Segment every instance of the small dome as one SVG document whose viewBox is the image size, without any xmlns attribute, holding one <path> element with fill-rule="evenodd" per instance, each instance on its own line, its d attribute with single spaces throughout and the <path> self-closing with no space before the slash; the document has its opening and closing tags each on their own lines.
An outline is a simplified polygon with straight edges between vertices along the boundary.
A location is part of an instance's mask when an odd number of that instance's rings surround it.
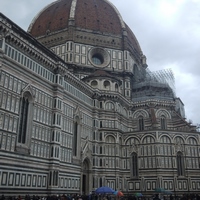
<svg viewBox="0 0 200 200">
<path fill-rule="evenodd" d="M 69 30 L 69 26 L 75 27 L 75 29 L 69 31 L 75 32 L 77 31 L 88 32 L 101 35 L 109 36 L 117 39 L 118 44 L 120 49 L 124 48 L 133 52 L 139 56 L 141 56 L 142 52 L 139 44 L 135 36 L 132 32 L 130 28 L 125 24 L 120 14 L 113 4 L 112 4 L 107 0 L 57 0 L 44 8 L 33 20 L 29 27 L 28 32 L 33 36 L 37 38 L 47 37 L 47 35 L 51 35 L 60 32 Z M 123 36 L 127 36 L 127 42 L 123 41 L 125 37 Z M 74 42 L 76 42 L 75 33 L 73 37 Z M 66 39 L 70 37 L 65 34 Z M 78 41 L 80 43 L 80 37 Z M 112 40 L 115 42 L 115 39 Z M 126 45 L 123 44 L 126 43 Z"/>
</svg>

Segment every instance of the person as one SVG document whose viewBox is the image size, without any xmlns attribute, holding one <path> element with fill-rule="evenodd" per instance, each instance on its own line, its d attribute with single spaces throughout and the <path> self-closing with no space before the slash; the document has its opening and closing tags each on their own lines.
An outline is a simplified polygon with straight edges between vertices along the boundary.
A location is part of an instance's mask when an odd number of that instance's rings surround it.
<svg viewBox="0 0 200 200">
<path fill-rule="evenodd" d="M 19 195 L 17 199 L 18 200 L 22 200 L 21 196 Z"/>
<path fill-rule="evenodd" d="M 154 200 L 160 200 L 160 199 L 157 193 L 153 199 Z"/>
<path fill-rule="evenodd" d="M 5 200 L 5 196 L 3 194 L 1 197 L 1 200 Z"/>
<path fill-rule="evenodd" d="M 188 200 L 189 199 L 187 195 L 185 194 L 184 193 L 180 199 L 183 200 Z"/>
</svg>

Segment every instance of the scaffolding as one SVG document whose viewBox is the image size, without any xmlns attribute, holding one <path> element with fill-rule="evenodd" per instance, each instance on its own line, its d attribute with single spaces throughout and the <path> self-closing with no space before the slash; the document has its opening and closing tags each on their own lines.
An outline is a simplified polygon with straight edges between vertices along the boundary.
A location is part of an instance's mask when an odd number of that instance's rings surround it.
<svg viewBox="0 0 200 200">
<path fill-rule="evenodd" d="M 171 99 L 175 97 L 176 97 L 175 86 L 175 79 L 173 73 L 171 69 L 166 69 L 153 72 L 152 72 L 148 69 L 145 70 L 143 69 L 136 71 L 134 78 L 133 87 L 133 94 L 134 92 L 133 99 L 134 101 L 138 100 L 142 100 L 150 98 L 167 99 Z"/>
<path fill-rule="evenodd" d="M 174 95 L 176 96 L 175 81 L 174 75 L 172 70 L 170 69 L 165 69 L 157 71 L 152 72 L 148 69 L 147 68 L 146 75 L 146 81 L 148 81 L 156 83 L 161 83 L 169 86 L 172 90 Z"/>
</svg>

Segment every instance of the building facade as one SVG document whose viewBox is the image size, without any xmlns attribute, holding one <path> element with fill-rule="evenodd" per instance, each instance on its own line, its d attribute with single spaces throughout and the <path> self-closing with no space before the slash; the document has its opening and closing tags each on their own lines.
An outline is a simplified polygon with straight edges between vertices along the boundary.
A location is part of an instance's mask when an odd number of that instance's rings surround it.
<svg viewBox="0 0 200 200">
<path fill-rule="evenodd" d="M 34 18 L 26 32 L 5 16 L 0 13 L 0 192 L 6 195 L 27 194 L 39 194 L 37 195 L 72 193 L 88 193 L 101 186 L 109 186 L 116 190 L 120 190 L 126 193 L 140 192 L 149 195 L 153 194 L 156 188 L 163 188 L 177 194 L 188 192 L 198 193 L 200 186 L 199 160 L 200 146 L 200 136 L 195 126 L 185 120 L 184 103 L 176 97 L 173 73 L 169 70 L 151 72 L 148 68 L 145 57 L 136 38 L 115 7 L 107 0 L 59 0 L 48 5 Z"/>
</svg>

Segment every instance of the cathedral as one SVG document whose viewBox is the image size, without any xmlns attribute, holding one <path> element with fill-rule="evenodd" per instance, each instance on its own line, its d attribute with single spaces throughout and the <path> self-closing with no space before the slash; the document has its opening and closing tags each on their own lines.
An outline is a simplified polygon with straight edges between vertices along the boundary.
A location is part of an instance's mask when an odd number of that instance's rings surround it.
<svg viewBox="0 0 200 200">
<path fill-rule="evenodd" d="M 108 186 L 125 194 L 132 194 L 139 192 L 145 195 L 152 195 L 159 188 L 178 195 L 185 193 L 197 193 L 200 189 L 200 135 L 196 127 L 186 120 L 183 102 L 176 95 L 174 84 L 174 77 L 171 70 L 163 70 L 151 72 L 136 36 L 125 22 L 116 7 L 108 0 L 57 0 L 48 5 L 40 11 L 30 23 L 29 28 L 25 31 L 0 12 L 0 194 L 9 195 L 25 195 L 80 194 L 87 194 L 102 186 Z"/>
</svg>

